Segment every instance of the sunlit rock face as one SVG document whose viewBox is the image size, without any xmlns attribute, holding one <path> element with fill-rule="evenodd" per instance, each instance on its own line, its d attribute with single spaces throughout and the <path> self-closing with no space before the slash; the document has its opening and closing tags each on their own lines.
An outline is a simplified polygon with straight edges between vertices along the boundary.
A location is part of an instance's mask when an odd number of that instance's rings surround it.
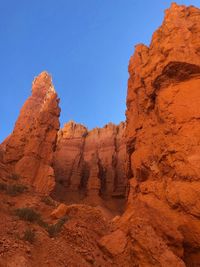
<svg viewBox="0 0 200 267">
<path fill-rule="evenodd" d="M 58 105 L 59 101 L 51 80 L 51 76 L 46 72 L 42 72 L 33 82 L 32 87 L 32 95 L 27 100 L 21 110 L 13 131 L 6 143 L 4 155 L 4 163 L 9 164 L 14 170 L 18 174 L 25 180 L 36 188 L 36 190 L 43 193 L 50 193 L 54 187 L 55 183 L 54 171 L 52 167 L 53 152 L 55 148 L 57 136 L 57 132 L 59 128 L 59 119 L 60 109 Z"/>
<path fill-rule="evenodd" d="M 88 197 L 92 199 L 91 201 L 97 201 L 101 198 L 118 197 L 124 197 L 127 183 L 126 174 L 126 149 L 124 133 L 125 129 L 125 124 L 123 123 L 117 126 L 111 123 L 102 128 L 96 128 L 90 131 L 89 132 L 85 126 L 70 121 L 59 131 L 57 145 L 54 155 L 54 163 L 53 165 L 55 170 L 57 183 L 63 186 L 63 193 L 66 198 L 69 192 L 77 192 L 78 195 L 82 194 L 83 198 Z"/>
<path fill-rule="evenodd" d="M 122 219 L 122 225 L 129 225 L 134 233 L 135 242 L 133 247 L 139 266 L 185 266 L 183 261 L 189 266 L 198 266 L 200 259 L 200 236 L 196 233 L 200 233 L 200 125 L 200 9 L 193 7 L 178 6 L 174 3 L 166 12 L 162 26 L 154 33 L 149 47 L 141 44 L 136 46 L 134 55 L 130 58 L 129 69 L 130 77 L 128 83 L 127 108 L 127 126 L 126 130 L 128 158 L 127 164 L 130 181 L 130 189 L 127 210 Z M 162 244 L 157 250 L 153 247 L 160 239 Z M 145 232 L 148 232 L 147 241 L 141 242 Z M 136 232 L 136 224 L 140 224 L 143 229 Z M 159 256 L 159 250 L 166 255 L 165 259 Z M 156 260 L 166 265 L 154 265 Z M 167 255 L 169 260 L 165 262 Z M 130 221 L 133 216 L 134 220 Z M 141 210 L 138 212 L 139 206 Z"/>
</svg>

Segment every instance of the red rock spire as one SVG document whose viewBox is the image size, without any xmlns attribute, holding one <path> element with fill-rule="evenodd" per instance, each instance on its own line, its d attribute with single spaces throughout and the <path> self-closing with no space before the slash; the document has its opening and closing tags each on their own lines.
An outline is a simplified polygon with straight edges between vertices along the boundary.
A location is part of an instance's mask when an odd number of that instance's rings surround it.
<svg viewBox="0 0 200 267">
<path fill-rule="evenodd" d="M 14 130 L 9 139 L 6 146 L 6 151 L 4 157 L 4 162 L 11 164 L 17 173 L 21 175 L 27 182 L 35 186 L 38 191 L 48 193 L 54 188 L 54 172 L 51 166 L 52 162 L 52 158 L 57 136 L 57 132 L 59 128 L 59 119 L 60 109 L 58 105 L 59 101 L 53 86 L 51 76 L 46 72 L 42 72 L 39 76 L 34 79 L 32 86 L 32 94 L 25 103 L 21 110 L 20 114 L 15 125 Z"/>
</svg>

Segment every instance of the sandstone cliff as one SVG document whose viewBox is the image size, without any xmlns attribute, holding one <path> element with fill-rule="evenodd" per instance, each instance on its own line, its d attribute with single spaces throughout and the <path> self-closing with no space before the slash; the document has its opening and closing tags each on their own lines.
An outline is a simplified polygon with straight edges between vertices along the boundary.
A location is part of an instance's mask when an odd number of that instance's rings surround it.
<svg viewBox="0 0 200 267">
<path fill-rule="evenodd" d="M 69 123 L 65 124 L 64 128 L 59 131 L 57 144 L 55 153 L 54 154 L 54 166 L 57 182 L 63 186 L 63 194 L 67 196 L 72 192 L 77 192 L 79 196 L 82 193 L 83 198 L 92 196 L 93 202 L 95 197 L 97 201 L 99 196 L 103 198 L 112 197 L 124 197 L 127 183 L 125 166 L 126 158 L 126 149 L 124 133 L 125 127 L 124 122 L 117 126 L 111 123 L 102 128 L 96 128 L 90 131 L 82 125 L 70 121 Z M 58 187 L 58 191 L 60 191 L 61 187 Z"/>
<path fill-rule="evenodd" d="M 125 230 L 130 229 L 130 237 L 132 241 L 132 248 L 136 263 L 140 266 L 185 266 L 183 260 L 187 266 L 198 266 L 200 259 L 200 234 L 200 169 L 199 165 L 200 159 L 200 71 L 200 9 L 193 7 L 178 6 L 174 3 L 166 12 L 162 26 L 154 34 L 150 46 L 140 45 L 136 46 L 134 56 L 130 58 L 129 70 L 130 76 L 128 84 L 127 107 L 127 126 L 126 130 L 129 159 L 128 163 L 130 183 L 130 190 L 127 209 L 121 220 L 121 226 Z"/>
<path fill-rule="evenodd" d="M 4 150 L 3 160 L 5 164 L 9 165 L 11 169 L 22 177 L 29 184 L 33 185 L 37 191 L 44 193 L 49 193 L 53 189 L 55 184 L 54 171 L 51 165 L 52 165 L 53 152 L 56 144 L 57 132 L 59 128 L 59 119 L 60 109 L 58 105 L 59 100 L 53 86 L 50 75 L 43 71 L 33 82 L 32 89 L 32 94 L 25 103 L 21 111 L 12 133 L 6 142 Z"/>
<path fill-rule="evenodd" d="M 154 33 L 150 46 L 137 45 L 133 56 L 130 60 L 127 102 L 127 121 L 117 126 L 109 124 L 102 128 L 97 128 L 90 131 L 84 126 L 71 121 L 58 131 L 59 125 L 58 119 L 59 113 L 58 100 L 49 75 L 44 72 L 34 81 L 32 94 L 23 107 L 13 133 L 0 147 L 0 174 L 0 196 L 1 200 L 0 241 L 3 245 L 0 251 L 0 265 L 5 266 L 10 258 L 12 266 L 24 261 L 26 266 L 60 266 L 61 262 L 63 266 L 90 266 L 95 264 L 99 266 L 138 267 L 198 267 L 200 259 L 200 122 L 200 9 L 191 6 L 187 7 L 173 4 L 166 12 L 162 26 Z M 13 196 L 8 189 L 16 187 L 17 183 L 8 177 L 11 171 L 19 173 L 22 177 L 20 183 L 25 181 L 35 186 L 38 191 L 48 193 L 55 187 L 52 196 L 56 199 L 42 198 L 30 189 Z M 43 215 L 45 220 L 22 222 L 14 215 L 15 208 L 35 208 Z M 124 197 L 128 193 L 126 209 L 122 216 L 117 216 L 110 220 L 110 214 L 105 212 L 105 203 L 109 203 L 109 208 L 113 208 L 112 198 L 118 208 L 124 207 L 117 200 Z M 22 227 L 32 227 L 37 236 L 35 243 L 30 245 L 17 235 L 22 237 Z M 65 203 L 81 203 L 69 206 Z M 61 204 L 54 199 L 66 202 Z M 52 230 L 56 237 L 52 238 Z"/>
</svg>

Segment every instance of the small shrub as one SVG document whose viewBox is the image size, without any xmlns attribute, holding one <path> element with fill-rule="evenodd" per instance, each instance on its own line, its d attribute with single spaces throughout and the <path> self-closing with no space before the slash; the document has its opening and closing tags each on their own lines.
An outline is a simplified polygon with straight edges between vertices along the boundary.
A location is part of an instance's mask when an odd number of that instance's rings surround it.
<svg viewBox="0 0 200 267">
<path fill-rule="evenodd" d="M 8 185 L 6 190 L 7 194 L 11 195 L 12 196 L 16 196 L 23 193 L 23 192 L 27 190 L 27 187 L 21 184 L 16 184 L 12 185 Z"/>
<path fill-rule="evenodd" d="M 48 229 L 49 226 L 47 222 L 46 224 L 46 222 L 41 219 L 43 218 L 40 218 L 37 222 L 39 226 L 44 227 L 42 228 Z"/>
<path fill-rule="evenodd" d="M 41 218 L 40 214 L 36 212 L 31 208 L 20 208 L 16 210 L 15 213 L 18 217 L 22 220 L 33 222 L 37 222 L 41 220 Z"/>
<path fill-rule="evenodd" d="M 53 225 L 48 225 L 47 229 L 47 233 L 48 232 L 50 237 L 54 237 L 58 232 L 56 225 L 57 224 Z"/>
<path fill-rule="evenodd" d="M 16 210 L 15 209 L 15 214 L 22 220 L 31 222 L 35 222 L 42 227 L 48 232 L 50 237 L 54 237 L 55 236 L 61 231 L 62 227 L 67 220 L 67 216 L 62 217 L 64 218 L 59 219 L 57 223 L 52 225 L 49 225 L 47 222 L 43 221 L 40 214 L 36 212 L 31 208 L 20 208 Z M 30 231 L 26 233 L 26 238 L 29 238 L 31 235 Z M 26 240 L 25 237 L 24 240 Z M 29 241 L 28 239 L 27 241 Z"/>
<path fill-rule="evenodd" d="M 35 233 L 32 229 L 28 229 L 24 232 L 23 239 L 23 240 L 27 241 L 31 243 L 33 243 L 35 239 Z"/>
<path fill-rule="evenodd" d="M 15 173 L 14 173 L 9 176 L 7 177 L 10 179 L 15 180 L 15 181 L 20 179 L 21 178 L 19 174 Z"/>
<path fill-rule="evenodd" d="M 16 196 L 22 193 L 27 190 L 27 187 L 21 184 L 17 184 L 9 185 L 5 183 L 0 183 L 0 191 L 4 191 L 8 194 L 12 196 Z"/>
<path fill-rule="evenodd" d="M 0 185 L 0 191 L 6 191 L 7 189 L 7 184 L 1 182 Z"/>
<path fill-rule="evenodd" d="M 47 228 L 47 232 L 48 232 L 50 237 L 54 237 L 55 236 L 61 231 L 62 227 L 66 221 L 67 219 L 67 217 L 62 217 L 64 218 L 59 219 L 57 223 L 53 225 L 49 225 Z"/>
<path fill-rule="evenodd" d="M 50 199 L 52 198 L 48 196 L 44 196 L 41 200 L 43 202 L 47 205 L 50 206 L 55 206 L 55 205 L 52 199 Z"/>
</svg>

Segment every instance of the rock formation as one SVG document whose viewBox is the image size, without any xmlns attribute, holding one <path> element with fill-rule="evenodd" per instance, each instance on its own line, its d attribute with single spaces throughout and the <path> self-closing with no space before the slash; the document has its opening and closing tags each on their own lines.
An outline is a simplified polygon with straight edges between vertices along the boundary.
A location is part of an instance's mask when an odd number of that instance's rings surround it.
<svg viewBox="0 0 200 267">
<path fill-rule="evenodd" d="M 27 181 L 27 183 L 33 185 L 37 191 L 44 193 L 49 193 L 53 189 L 55 184 L 54 171 L 51 165 L 52 165 L 53 152 L 56 144 L 57 132 L 59 128 L 59 119 L 60 109 L 58 105 L 59 101 L 56 93 L 54 89 L 50 75 L 43 71 L 33 82 L 32 89 L 32 94 L 25 103 L 21 111 L 18 119 L 15 125 L 14 130 L 7 141 L 3 158 L 4 163 L 11 166 L 14 171 Z"/>
<path fill-rule="evenodd" d="M 65 124 L 64 128 L 59 130 L 58 135 L 56 150 L 54 154 L 54 168 L 56 176 L 57 181 L 63 185 L 63 186 L 71 188 L 73 190 L 77 190 L 80 184 L 81 174 L 82 170 L 82 166 L 81 162 L 83 149 L 84 145 L 85 137 L 87 134 L 87 128 L 80 124 L 76 124 L 72 121 Z"/>
<path fill-rule="evenodd" d="M 64 128 L 59 131 L 57 145 L 54 155 L 54 166 L 57 182 L 61 184 L 64 188 L 64 194 L 68 194 L 73 191 L 78 192 L 82 191 L 87 196 L 93 195 L 105 197 L 124 197 L 127 183 L 125 166 L 126 156 L 126 149 L 124 133 L 125 127 L 124 122 L 117 126 L 111 123 L 102 128 L 96 128 L 90 131 L 82 125 L 70 121 L 69 123 L 65 124 Z M 60 191 L 60 186 L 57 190 Z"/>
<path fill-rule="evenodd" d="M 111 123 L 102 128 L 96 128 L 90 131 L 84 126 L 71 121 L 58 131 L 59 125 L 58 117 L 60 112 L 57 96 L 52 85 L 51 78 L 46 72 L 41 73 L 33 82 L 32 94 L 23 107 L 13 132 L 0 147 L 0 195 L 1 201 L 0 240 L 1 248 L 0 267 L 11 258 L 11 265 L 16 267 L 16 262 L 25 266 L 27 261 L 34 266 L 61 266 L 78 266 L 159 267 L 196 267 L 200 265 L 200 122 L 200 10 L 192 6 L 187 7 L 173 3 L 167 11 L 162 26 L 154 33 L 150 46 L 139 44 L 130 60 L 127 102 L 126 122 L 117 126 Z M 41 196 L 30 189 L 18 192 L 13 196 L 9 189 L 16 189 L 19 184 L 8 176 L 11 171 L 21 175 L 23 182 L 33 185 L 40 192 L 49 194 L 53 190 L 51 197 Z M 43 222 L 41 216 L 34 222 L 19 221 L 15 207 L 23 211 L 22 205 L 33 212 L 33 207 L 45 216 Z M 22 244 L 27 239 L 17 238 L 22 227 L 32 227 L 37 235 L 36 245 Z M 116 216 L 110 220 L 110 213 L 105 207 L 112 209 L 114 204 L 119 209 L 123 204 L 117 201 L 125 198 L 127 195 L 127 206 L 122 216 Z M 66 203 L 59 203 L 55 200 L 61 200 Z M 52 239 L 52 233 L 57 235 Z"/>
<path fill-rule="evenodd" d="M 130 58 L 129 70 L 130 76 L 128 84 L 127 107 L 127 126 L 126 130 L 128 158 L 128 174 L 130 179 L 130 190 L 127 209 L 120 223 L 123 230 L 129 229 L 129 235 L 132 241 L 132 250 L 136 263 L 140 266 L 186 266 L 198 266 L 200 259 L 200 233 L 200 144 L 200 55 L 200 9 L 193 7 L 178 6 L 174 2 L 167 11 L 162 25 L 154 34 L 150 46 L 140 45 L 136 46 L 134 56 Z"/>
</svg>

